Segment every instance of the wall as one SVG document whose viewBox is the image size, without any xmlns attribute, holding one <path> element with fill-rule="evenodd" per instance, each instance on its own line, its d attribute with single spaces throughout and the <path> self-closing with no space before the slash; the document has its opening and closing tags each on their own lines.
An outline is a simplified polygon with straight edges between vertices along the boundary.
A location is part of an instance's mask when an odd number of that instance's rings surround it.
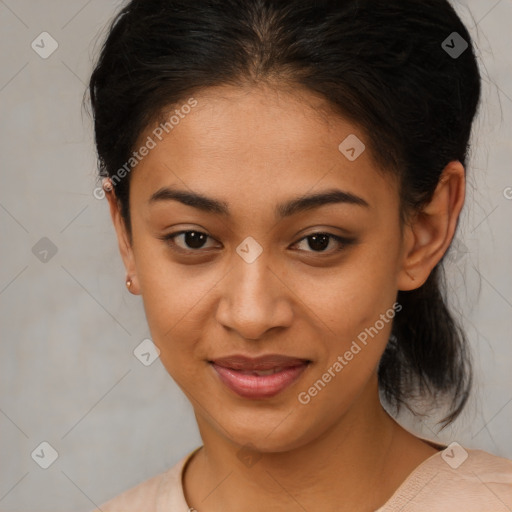
<svg viewBox="0 0 512 512">
<path fill-rule="evenodd" d="M 0 147 L 1 151 L 0 226 L 1 233 L 0 298 L 1 343 L 0 348 L 0 511 L 16 512 L 85 511 L 169 467 L 200 443 L 192 409 L 158 360 L 146 368 L 132 352 L 149 335 L 140 298 L 131 295 L 125 290 L 123 269 L 105 200 L 94 198 L 96 165 L 90 120 L 81 110 L 81 102 L 98 44 L 99 31 L 121 4 L 113 1 L 0 0 Z M 510 220 L 512 211 L 512 65 L 510 60 L 512 0 L 469 0 L 455 5 L 477 41 L 484 78 L 484 105 L 475 127 L 473 156 L 469 171 L 468 195 L 455 248 L 448 264 L 449 284 L 469 334 L 475 358 L 477 389 L 463 417 L 451 428 L 438 435 L 432 423 L 403 417 L 404 424 L 424 437 L 480 448 L 512 459 L 512 390 L 510 372 L 512 357 L 512 289 Z M 45 440 L 58 452 L 58 458 L 47 470 L 35 463 Z M 54 54 L 43 60 L 30 45 L 38 44 L 40 53 L 51 50 L 52 40 L 37 38 L 45 30 L 59 44 Z M 49 461 L 50 449 L 44 447 L 38 462 Z"/>
</svg>

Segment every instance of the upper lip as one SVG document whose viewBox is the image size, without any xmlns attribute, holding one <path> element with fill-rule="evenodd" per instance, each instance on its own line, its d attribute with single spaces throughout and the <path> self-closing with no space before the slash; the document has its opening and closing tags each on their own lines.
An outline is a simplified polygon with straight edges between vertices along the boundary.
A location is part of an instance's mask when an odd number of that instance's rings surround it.
<svg viewBox="0 0 512 512">
<path fill-rule="evenodd" d="M 311 362 L 309 361 L 311 360 L 299 358 L 275 354 L 270 354 L 257 357 L 254 358 L 242 355 L 232 355 L 211 360 L 210 362 L 223 367 L 235 370 L 251 371 L 258 370 L 269 370 L 275 368 L 288 367 L 292 367 Z"/>
</svg>

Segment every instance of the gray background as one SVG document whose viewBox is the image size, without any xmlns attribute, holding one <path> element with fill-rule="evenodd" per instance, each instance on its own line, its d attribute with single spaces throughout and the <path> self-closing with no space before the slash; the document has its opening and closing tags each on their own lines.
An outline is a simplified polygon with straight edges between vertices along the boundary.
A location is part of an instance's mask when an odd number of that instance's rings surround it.
<svg viewBox="0 0 512 512">
<path fill-rule="evenodd" d="M 63 1 L 0 0 L 0 146 L 1 152 L 0 225 L 1 234 L 0 295 L 1 342 L 0 347 L 0 508 L 1 512 L 88 511 L 104 501 L 171 466 L 200 443 L 192 409 L 158 360 L 146 368 L 132 353 L 142 340 L 150 337 L 140 299 L 125 291 L 123 268 L 105 200 L 97 200 L 92 193 L 97 184 L 91 120 L 81 110 L 82 95 L 103 35 L 99 32 L 121 4 L 111 0 Z M 453 427 L 438 434 L 433 423 L 403 416 L 403 424 L 420 435 L 446 443 L 453 441 L 512 459 L 512 389 L 510 371 L 512 359 L 512 289 L 510 220 L 512 211 L 512 183 L 512 65 L 510 60 L 512 0 L 470 0 L 454 3 L 476 42 L 484 79 L 484 103 L 475 127 L 467 197 L 458 237 L 447 266 L 452 304 L 463 315 L 475 357 L 476 390 L 466 411 Z M 30 455 L 44 440 L 51 444 L 60 455 L 48 469 L 42 469 Z M 58 48 L 47 60 L 40 57 L 30 45 L 45 30 L 58 42 Z M 45 236 L 58 251 L 44 255 Z"/>
</svg>

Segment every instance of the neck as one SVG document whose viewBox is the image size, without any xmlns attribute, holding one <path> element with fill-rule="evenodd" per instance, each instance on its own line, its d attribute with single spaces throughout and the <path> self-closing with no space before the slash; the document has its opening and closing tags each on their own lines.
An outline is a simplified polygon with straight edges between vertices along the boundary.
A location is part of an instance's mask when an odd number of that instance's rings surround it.
<svg viewBox="0 0 512 512">
<path fill-rule="evenodd" d="M 435 451 L 431 448 L 418 453 L 415 441 L 425 445 L 402 429 L 384 410 L 380 404 L 375 381 L 373 388 L 367 391 L 338 422 L 315 439 L 308 442 L 297 442 L 296 448 L 283 452 L 258 452 L 245 464 L 239 457 L 241 447 L 214 429 L 201 417 L 197 418 L 204 446 L 190 462 L 184 477 L 184 489 L 188 504 L 200 512 L 213 512 L 229 510 L 244 510 L 259 511 L 286 510 L 292 506 L 314 511 L 376 510 L 388 499 L 412 469 Z M 399 455 L 407 444 L 415 450 L 415 457 Z"/>
</svg>

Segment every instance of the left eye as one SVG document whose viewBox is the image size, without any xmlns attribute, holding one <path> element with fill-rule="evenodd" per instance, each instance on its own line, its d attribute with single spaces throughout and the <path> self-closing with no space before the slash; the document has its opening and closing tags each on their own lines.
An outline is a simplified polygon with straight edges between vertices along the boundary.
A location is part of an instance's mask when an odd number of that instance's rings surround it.
<svg viewBox="0 0 512 512">
<path fill-rule="evenodd" d="M 193 252 L 197 252 L 204 247 L 204 245 L 210 236 L 205 233 L 198 231 L 188 230 L 190 231 L 182 231 L 166 235 L 161 238 L 178 251 Z M 335 252 L 343 249 L 352 241 L 348 239 L 328 233 L 319 232 L 311 234 L 301 239 L 295 245 L 307 241 L 308 246 L 314 250 L 304 252 Z M 324 250 L 329 246 L 332 239 L 338 244 L 339 248 L 329 251 Z M 174 241 L 181 236 L 185 247 L 181 246 Z"/>
<path fill-rule="evenodd" d="M 334 252 L 342 250 L 344 247 L 350 243 L 350 240 L 328 233 L 314 233 L 305 237 L 298 242 L 299 243 L 303 241 L 308 241 L 307 243 L 310 248 L 315 249 L 311 252 Z M 333 251 L 327 251 L 325 250 L 329 245 L 330 240 L 335 240 L 339 246 L 338 249 L 334 249 Z"/>
</svg>

